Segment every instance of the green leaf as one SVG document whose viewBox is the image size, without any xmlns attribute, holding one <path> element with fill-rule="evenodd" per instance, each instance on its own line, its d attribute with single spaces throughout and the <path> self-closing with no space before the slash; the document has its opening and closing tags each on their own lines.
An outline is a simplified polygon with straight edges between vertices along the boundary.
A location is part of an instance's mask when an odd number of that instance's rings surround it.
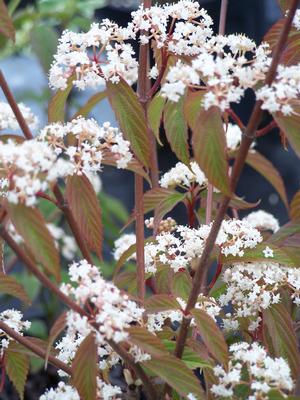
<svg viewBox="0 0 300 400">
<path fill-rule="evenodd" d="M 198 309 L 192 309 L 191 313 L 195 319 L 196 324 L 200 335 L 202 339 L 208 350 L 217 361 L 226 366 L 228 362 L 228 350 L 226 342 L 223 334 L 216 323 L 205 311 Z"/>
<path fill-rule="evenodd" d="M 102 258 L 103 227 L 102 225 L 101 210 L 97 196 L 93 187 L 88 178 L 84 175 L 73 175 L 68 177 L 66 185 L 66 195 L 69 206 L 81 232 L 90 250 L 95 251 L 100 258 Z"/>
<path fill-rule="evenodd" d="M 284 183 L 282 178 L 276 169 L 271 162 L 259 153 L 250 151 L 247 156 L 246 163 L 249 165 L 264 177 L 276 190 L 279 194 L 286 208 L 288 208 L 288 202 L 286 193 Z"/>
<path fill-rule="evenodd" d="M 289 143 L 299 158 L 300 156 L 300 119 L 299 115 L 295 115 L 295 114 L 288 116 L 279 115 L 275 114 L 273 116 L 276 122 L 280 129 L 281 129 L 288 139 Z M 299 113 L 300 109 L 300 102 L 295 102 L 296 106 L 293 105 L 295 112 Z"/>
<path fill-rule="evenodd" d="M 293 322 L 287 310 L 283 304 L 272 304 L 270 307 L 263 311 L 263 317 L 264 329 L 267 329 L 271 342 L 272 348 L 274 352 L 273 356 L 282 357 L 287 360 L 292 372 L 293 377 L 296 379 L 299 373 L 300 361 L 297 338 L 293 326 Z M 265 345 L 269 347 L 267 342 Z"/>
<path fill-rule="evenodd" d="M 7 374 L 9 378 L 12 382 L 16 389 L 21 399 L 22 400 L 24 399 L 24 390 L 27 377 L 29 370 L 29 357 L 21 351 L 19 352 L 21 345 L 15 342 L 11 341 L 5 353 L 5 369 Z"/>
<path fill-rule="evenodd" d="M 74 78 L 74 74 L 68 78 L 67 84 L 67 88 L 64 90 L 58 90 L 51 99 L 48 106 L 48 123 L 59 122 L 59 121 L 64 122 L 65 120 L 65 105 L 68 97 L 72 89 L 73 85 L 72 83 Z"/>
<path fill-rule="evenodd" d="M 22 236 L 26 246 L 33 255 L 37 261 L 41 263 L 47 272 L 48 272 L 55 277 L 58 282 L 60 279 L 60 268 L 59 255 L 55 245 L 54 240 L 47 227 L 43 216 L 38 209 L 37 209 L 20 204 L 15 205 L 8 202 L 8 210 L 9 216 L 18 233 Z"/>
<path fill-rule="evenodd" d="M 0 293 L 4 293 L 10 295 L 19 299 L 26 304 L 32 303 L 29 297 L 21 284 L 19 283 L 12 277 L 3 273 L 0 273 Z"/>
<path fill-rule="evenodd" d="M 160 142 L 159 132 L 162 119 L 163 115 L 163 110 L 165 105 L 166 99 L 161 96 L 159 92 L 153 97 L 153 98 L 148 105 L 147 114 L 149 125 L 159 144 L 162 145 L 161 140 Z"/>
<path fill-rule="evenodd" d="M 102 91 L 102 92 L 94 94 L 94 95 L 90 97 L 88 101 L 73 115 L 72 119 L 74 119 L 78 117 L 79 116 L 87 117 L 89 114 L 97 104 L 103 100 L 107 95 L 106 91 Z"/>
<path fill-rule="evenodd" d="M 181 193 L 171 189 L 156 188 L 148 191 L 144 194 L 144 212 L 145 214 L 150 211 L 156 209 L 156 214 L 158 219 L 162 218 L 169 212 L 179 203 L 184 200 L 186 193 Z"/>
<path fill-rule="evenodd" d="M 43 68 L 44 72 L 48 74 L 53 58 L 53 55 L 56 53 L 57 49 L 58 40 L 58 36 L 56 32 L 50 25 L 41 24 L 36 26 L 31 30 L 30 34 L 31 44 L 31 48 L 38 58 L 39 61 Z"/>
<path fill-rule="evenodd" d="M 144 166 L 149 167 L 150 153 L 150 144 L 148 134 L 148 128 L 143 108 L 139 101 L 137 96 L 131 87 L 121 78 L 119 84 L 114 84 L 109 81 L 107 84 L 107 88 L 108 98 L 118 120 L 121 130 L 126 138 L 130 141 L 131 147 L 135 155 Z"/>
<path fill-rule="evenodd" d="M 192 287 L 192 280 L 189 274 L 186 270 L 182 272 L 176 272 L 173 277 L 172 284 L 172 292 L 173 294 L 182 298 L 185 300 L 187 300 L 190 294 Z"/>
<path fill-rule="evenodd" d="M 189 126 L 194 132 L 195 128 L 196 130 L 198 117 L 200 112 L 203 107 L 202 102 L 203 104 L 203 99 L 205 92 L 206 91 L 200 90 L 202 91 L 193 92 L 190 90 L 188 90 L 184 99 L 184 114 L 187 122 Z"/>
<path fill-rule="evenodd" d="M 293 221 L 290 222 L 284 225 L 275 233 L 268 238 L 267 242 L 275 244 L 275 245 L 280 247 L 283 242 L 296 234 L 300 233 L 300 223 Z"/>
<path fill-rule="evenodd" d="M 196 125 L 193 130 L 193 141 L 194 157 L 210 182 L 223 193 L 228 196 L 232 195 L 230 188 L 228 173 L 228 166 L 226 148 L 226 140 L 220 111 L 217 107 L 212 107 L 208 110 L 204 110 L 199 113 Z"/>
<path fill-rule="evenodd" d="M 81 398 L 85 400 L 95 400 L 97 397 L 97 367 L 98 351 L 94 335 L 93 333 L 90 333 L 83 341 L 80 345 L 77 351 L 74 359 L 72 365 L 72 382 L 75 387 L 78 391 Z"/>
<path fill-rule="evenodd" d="M 299 220 L 300 218 L 300 191 L 298 191 L 294 196 L 291 202 L 290 207 L 290 216 L 292 220 Z"/>
<path fill-rule="evenodd" d="M 0 33 L 12 40 L 15 41 L 15 30 L 12 19 L 11 18 L 9 14 L 6 6 L 3 0 L 0 0 Z"/>
<path fill-rule="evenodd" d="M 292 254 L 286 252 L 284 248 L 281 248 L 269 242 L 265 242 L 258 244 L 255 248 L 251 249 L 245 249 L 242 257 L 230 255 L 226 256 L 223 254 L 221 254 L 221 262 L 225 265 L 243 262 L 255 262 L 260 261 L 264 262 L 268 261 L 277 262 L 284 265 L 292 267 L 298 267 L 298 258 Z M 267 246 L 273 250 L 273 258 L 266 259 L 263 252 Z"/>
<path fill-rule="evenodd" d="M 188 134 L 188 127 L 184 117 L 183 110 L 183 105 L 184 97 L 181 97 L 178 102 L 168 101 L 167 102 L 164 108 L 164 113 L 163 117 L 164 121 L 164 126 L 167 138 L 172 150 L 176 155 L 180 161 L 184 162 L 185 164 L 189 164 Z"/>
<path fill-rule="evenodd" d="M 128 330 L 129 336 L 128 341 L 133 344 L 138 346 L 148 353 L 155 357 L 161 357 L 168 354 L 168 353 L 164 346 L 162 341 L 154 334 L 150 332 L 146 329 L 142 327 L 135 326 L 131 326 Z"/>
<path fill-rule="evenodd" d="M 165 294 L 159 294 L 157 295 L 153 295 L 147 299 L 146 300 L 144 306 L 147 313 L 154 313 L 163 311 L 180 310 L 181 310 L 181 307 L 174 296 Z"/>
</svg>

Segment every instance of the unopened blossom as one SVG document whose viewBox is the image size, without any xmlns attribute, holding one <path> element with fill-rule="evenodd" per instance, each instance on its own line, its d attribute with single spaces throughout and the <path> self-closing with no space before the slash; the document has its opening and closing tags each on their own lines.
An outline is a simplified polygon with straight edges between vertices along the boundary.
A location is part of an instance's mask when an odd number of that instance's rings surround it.
<svg viewBox="0 0 300 400">
<path fill-rule="evenodd" d="M 19 129 L 19 125 L 13 112 L 9 104 L 4 102 L 0 102 L 0 131 L 6 129 L 12 129 L 14 130 Z M 32 112 L 30 108 L 22 103 L 19 103 L 18 106 L 26 122 L 31 129 L 35 129 L 38 124 L 38 119 Z"/>
<path fill-rule="evenodd" d="M 278 220 L 271 214 L 262 210 L 260 210 L 252 212 L 242 219 L 251 225 L 252 226 L 260 230 L 268 230 L 273 232 L 274 233 L 278 231 L 280 226 Z"/>
<path fill-rule="evenodd" d="M 157 233 L 159 234 L 163 232 L 171 232 L 175 230 L 177 225 L 175 220 L 173 218 L 169 217 L 168 217 L 165 219 L 160 220 L 157 229 Z M 154 229 L 154 217 L 150 217 L 150 218 L 145 220 L 145 226 L 149 229 Z"/>
<path fill-rule="evenodd" d="M 201 186 L 207 184 L 207 179 L 197 163 L 194 161 L 192 161 L 189 167 L 181 162 L 178 162 L 175 167 L 174 167 L 169 171 L 162 176 L 159 183 L 161 187 L 166 188 L 178 186 L 183 186 L 189 188 L 192 184 L 196 183 Z"/>
<path fill-rule="evenodd" d="M 54 61 L 49 72 L 49 82 L 51 87 L 57 89 L 66 89 L 68 78 L 73 79 L 72 84 L 80 89 L 84 89 L 88 87 L 97 87 L 109 80 L 114 83 L 119 82 L 120 76 L 130 84 L 134 83 L 137 78 L 137 62 L 133 48 L 130 43 L 124 41 L 130 39 L 134 36 L 130 29 L 120 27 L 115 23 L 105 18 L 100 24 L 93 23 L 88 32 L 75 33 L 68 30 L 64 31 L 59 41 L 57 52 L 54 57 Z"/>
<path fill-rule="evenodd" d="M 280 288 L 288 288 L 291 292 L 291 297 L 296 305 L 300 305 L 300 274 L 299 269 L 285 266 L 267 259 L 265 262 L 237 263 L 231 266 L 227 267 L 223 273 L 222 278 L 226 285 L 226 291 L 218 298 L 219 304 L 223 307 L 230 305 L 232 306 L 232 312 L 228 313 L 223 321 L 226 329 L 238 329 L 238 318 L 250 318 L 252 322 L 249 327 L 249 330 L 255 330 L 259 323 L 259 313 L 273 304 L 277 304 L 281 301 Z M 270 254 L 271 249 L 267 249 L 267 254 Z"/>
<path fill-rule="evenodd" d="M 20 311 L 13 309 L 8 309 L 0 313 L 0 321 L 4 322 L 8 327 L 12 329 L 16 332 L 21 335 L 23 335 L 23 331 L 29 329 L 31 325 L 31 322 L 27 321 L 23 321 L 23 315 Z M 0 355 L 2 355 L 4 349 L 8 348 L 9 342 L 14 339 L 12 339 L 3 331 L 0 328 Z"/>
<path fill-rule="evenodd" d="M 236 394 L 235 390 L 237 386 L 242 384 L 248 386 L 250 392 L 247 400 L 265 400 L 269 399 L 268 392 L 273 389 L 289 393 L 293 390 L 294 384 L 291 375 L 291 371 L 287 362 L 282 358 L 273 358 L 269 356 L 267 352 L 260 344 L 256 343 L 251 344 L 244 342 L 239 342 L 230 346 L 230 359 L 227 370 L 218 365 L 213 370 L 218 382 L 211 387 L 211 392 L 217 399 L 234 398 Z"/>
<path fill-rule="evenodd" d="M 126 168 L 128 163 L 133 158 L 129 148 L 129 142 L 123 138 L 122 134 L 117 128 L 111 127 L 110 123 L 106 122 L 101 126 L 93 119 L 86 119 L 82 117 L 78 117 L 70 122 L 64 124 L 59 122 L 48 125 L 40 132 L 39 141 L 46 141 L 55 152 L 58 155 L 64 156 L 72 166 L 73 170 L 72 173 L 80 175 L 83 173 L 89 176 L 101 171 L 102 163 L 105 151 L 110 151 L 115 157 L 117 168 Z M 66 144 L 66 137 L 70 138 L 73 137 L 75 143 Z"/>
</svg>

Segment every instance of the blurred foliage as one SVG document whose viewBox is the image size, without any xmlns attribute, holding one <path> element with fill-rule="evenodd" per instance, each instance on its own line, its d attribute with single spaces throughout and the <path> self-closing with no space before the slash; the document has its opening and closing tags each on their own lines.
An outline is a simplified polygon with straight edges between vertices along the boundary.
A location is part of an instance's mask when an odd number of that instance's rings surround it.
<svg viewBox="0 0 300 400">
<path fill-rule="evenodd" d="M 56 50 L 59 34 L 65 29 L 69 29 L 78 31 L 88 29 L 93 18 L 95 10 L 105 6 L 105 0 L 36 0 L 35 4 L 20 7 L 21 0 L 9 0 L 7 3 L 8 10 L 13 20 L 16 31 L 16 43 L 5 40 L 4 36 L 0 35 L 0 60 L 16 53 L 32 53 L 37 56 L 45 72 L 48 73 L 49 68 L 54 54 Z"/>
</svg>

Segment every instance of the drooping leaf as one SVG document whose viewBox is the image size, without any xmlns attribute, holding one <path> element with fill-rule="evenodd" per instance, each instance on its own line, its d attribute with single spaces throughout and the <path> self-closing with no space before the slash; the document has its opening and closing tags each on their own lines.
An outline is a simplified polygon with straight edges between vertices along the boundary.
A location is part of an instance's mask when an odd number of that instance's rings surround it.
<svg viewBox="0 0 300 400">
<path fill-rule="evenodd" d="M 98 397 L 96 396 L 97 390 L 97 360 L 98 356 L 97 347 L 95 340 L 94 334 L 90 333 L 83 341 L 80 345 L 77 351 L 74 359 L 72 365 L 72 382 L 75 387 L 78 391 L 81 398 L 85 400 L 94 400 Z"/>
<path fill-rule="evenodd" d="M 107 90 L 108 98 L 118 120 L 121 130 L 126 138 L 130 141 L 131 147 L 136 156 L 143 165 L 147 167 L 149 166 L 150 152 L 150 146 L 148 134 L 148 128 L 144 111 L 133 89 L 121 78 L 119 84 L 114 84 L 110 82 L 107 82 Z"/>
<path fill-rule="evenodd" d="M 282 357 L 287 360 L 292 372 L 294 378 L 298 377 L 300 365 L 300 360 L 297 339 L 293 326 L 293 322 L 287 310 L 283 304 L 274 304 L 263 311 L 263 319 L 264 329 L 267 329 L 269 334 L 268 336 L 271 341 L 271 347 L 274 352 L 273 356 Z M 269 347 L 267 342 L 265 345 Z"/>
<path fill-rule="evenodd" d="M 13 22 L 10 16 L 7 8 L 5 4 L 4 0 L 0 0 L 0 33 L 12 40 L 15 41 L 15 29 L 13 23 Z"/>
<path fill-rule="evenodd" d="M 257 207 L 259 205 L 260 201 L 259 199 L 256 203 L 250 203 L 239 197 L 235 196 L 230 201 L 229 206 L 238 210 L 245 210 Z M 221 202 L 223 197 L 221 193 L 213 193 L 213 201 L 217 203 L 219 203 Z"/>
<path fill-rule="evenodd" d="M 53 60 L 53 56 L 57 50 L 58 39 L 58 35 L 56 31 L 49 25 L 44 24 L 40 24 L 33 27 L 30 33 L 31 48 L 36 55 L 45 73 L 47 74 L 50 68 L 51 64 Z"/>
<path fill-rule="evenodd" d="M 300 119 L 299 115 L 294 114 L 289 116 L 285 116 L 277 114 L 274 114 L 273 116 L 277 124 L 286 136 L 291 146 L 299 158 L 300 156 Z M 296 102 L 292 106 L 298 114 L 300 110 L 300 102 Z"/>
<path fill-rule="evenodd" d="M 51 99 L 48 106 L 48 122 L 51 123 L 56 122 L 60 122 L 58 121 L 64 122 L 65 118 L 65 105 L 68 97 L 72 89 L 73 85 L 72 83 L 74 79 L 74 75 L 73 75 L 68 78 L 67 85 L 66 89 L 62 90 L 59 89 L 54 95 Z"/>
<path fill-rule="evenodd" d="M 199 113 L 196 125 L 193 130 L 193 141 L 194 157 L 207 177 L 210 183 L 219 189 L 223 193 L 231 197 L 231 193 L 228 174 L 228 166 L 226 150 L 226 140 L 220 111 L 217 107 L 212 107 L 208 110 L 203 110 Z"/>
<path fill-rule="evenodd" d="M 22 237 L 26 246 L 33 255 L 37 261 L 41 263 L 47 272 L 48 272 L 55 277 L 58 282 L 60 278 L 60 270 L 59 255 L 55 245 L 54 240 L 47 227 L 43 216 L 38 209 L 32 207 L 28 207 L 22 204 L 16 204 L 8 203 L 7 209 L 11 220 L 17 231 Z"/>
<path fill-rule="evenodd" d="M 276 169 L 269 160 L 257 152 L 249 151 L 245 162 L 249 165 L 264 177 L 276 190 L 280 196 L 287 209 L 288 207 L 288 202 L 286 193 L 284 183 L 282 178 Z"/>
<path fill-rule="evenodd" d="M 74 119 L 78 117 L 79 116 L 87 117 L 88 115 L 98 103 L 100 103 L 107 95 L 106 91 L 102 91 L 91 96 L 87 102 L 73 115 L 72 119 Z"/>
<path fill-rule="evenodd" d="M 28 304 L 31 302 L 29 297 L 21 284 L 16 281 L 13 277 L 0 272 L 0 293 L 4 293 L 10 295 L 19 299 L 26 304 Z"/>
<path fill-rule="evenodd" d="M 184 98 L 182 96 L 178 102 L 168 101 L 165 103 L 163 118 L 164 122 L 164 126 L 167 138 L 173 152 L 175 153 L 179 160 L 187 164 L 189 163 L 188 136 L 188 128 L 184 117 L 183 110 L 183 102 Z"/>
<path fill-rule="evenodd" d="M 228 360 L 228 350 L 226 342 L 224 337 L 218 326 L 214 320 L 204 311 L 200 309 L 192 309 L 191 313 L 195 319 L 196 325 L 202 340 L 214 358 L 222 364 L 227 366 Z"/>
<path fill-rule="evenodd" d="M 184 115 L 187 122 L 189 126 L 192 130 L 193 131 L 195 130 L 197 126 L 197 122 L 199 115 L 200 112 L 203 107 L 203 97 L 205 93 L 205 91 L 200 90 L 202 91 L 193 92 L 190 90 L 188 90 L 185 96 L 184 101 Z"/>
<path fill-rule="evenodd" d="M 19 395 L 21 400 L 23 400 L 24 396 L 24 390 L 27 377 L 29 370 L 29 356 L 17 350 L 21 347 L 17 342 L 11 341 L 5 353 L 5 369 L 8 376 L 11 381 L 16 389 Z"/>
<path fill-rule="evenodd" d="M 172 282 L 172 292 L 173 294 L 182 298 L 185 300 L 187 300 L 190 294 L 192 287 L 192 281 L 190 275 L 185 271 L 181 272 L 176 272 L 173 277 Z"/>
<path fill-rule="evenodd" d="M 165 105 L 166 99 L 161 96 L 159 92 L 153 97 L 148 106 L 147 113 L 147 114 L 149 125 L 159 144 L 162 145 L 159 135 L 159 131 L 163 115 L 163 110 Z"/>
<path fill-rule="evenodd" d="M 49 333 L 48 344 L 47 353 L 45 361 L 45 366 L 47 366 L 49 354 L 50 354 L 51 348 L 54 342 L 61 333 L 62 333 L 65 328 L 67 324 L 67 312 L 63 312 L 56 320 L 52 326 L 50 331 Z"/>
<path fill-rule="evenodd" d="M 157 295 L 153 295 L 147 299 L 146 300 L 144 306 L 147 313 L 154 313 L 163 311 L 176 310 L 181 310 L 181 307 L 174 296 L 165 294 L 159 294 Z"/>
<path fill-rule="evenodd" d="M 299 220 L 300 218 L 300 191 L 298 191 L 294 196 L 291 202 L 290 209 L 290 216 L 292 220 Z"/>
<path fill-rule="evenodd" d="M 84 175 L 74 175 L 68 177 L 66 185 L 66 195 L 68 203 L 80 230 L 90 250 L 95 251 L 100 258 L 102 257 L 103 227 L 102 225 L 101 210 L 97 196 L 93 187 L 88 178 Z"/>
</svg>

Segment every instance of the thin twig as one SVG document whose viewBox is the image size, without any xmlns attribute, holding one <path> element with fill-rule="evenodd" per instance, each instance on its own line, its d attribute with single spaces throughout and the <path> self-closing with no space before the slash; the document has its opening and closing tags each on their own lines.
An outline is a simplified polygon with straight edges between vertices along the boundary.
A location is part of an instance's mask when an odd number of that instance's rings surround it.
<svg viewBox="0 0 300 400">
<path fill-rule="evenodd" d="M 227 211 L 228 206 L 231 198 L 225 196 L 222 201 L 215 220 L 208 237 L 193 280 L 193 286 L 185 310 L 185 315 L 189 316 L 190 310 L 195 307 L 200 291 L 206 295 L 208 290 L 207 285 L 207 274 L 210 263 L 209 264 L 210 256 L 212 251 L 220 228 Z M 262 117 L 261 101 L 256 101 L 255 105 L 244 133 L 240 147 L 234 164 L 230 182 L 232 192 L 234 192 L 246 159 L 248 151 L 255 137 L 256 132 Z M 265 84 L 270 85 L 275 77 L 281 54 L 286 43 L 299 0 L 293 0 L 293 2 L 280 35 L 278 43 L 274 53 L 271 65 L 266 77 Z M 181 359 L 183 352 L 190 324 L 190 319 L 186 317 L 181 325 L 176 344 L 175 355 Z"/>
<path fill-rule="evenodd" d="M 31 139 L 34 137 L 33 136 L 24 117 L 23 116 L 15 99 L 9 87 L 1 70 L 0 71 L 0 85 L 7 100 L 19 124 L 19 125 L 23 132 L 26 139 Z"/>
<path fill-rule="evenodd" d="M 256 137 L 261 137 L 265 135 L 271 131 L 273 129 L 277 127 L 278 127 L 275 121 L 273 119 L 270 123 L 263 128 L 257 131 L 256 133 Z"/>
</svg>

